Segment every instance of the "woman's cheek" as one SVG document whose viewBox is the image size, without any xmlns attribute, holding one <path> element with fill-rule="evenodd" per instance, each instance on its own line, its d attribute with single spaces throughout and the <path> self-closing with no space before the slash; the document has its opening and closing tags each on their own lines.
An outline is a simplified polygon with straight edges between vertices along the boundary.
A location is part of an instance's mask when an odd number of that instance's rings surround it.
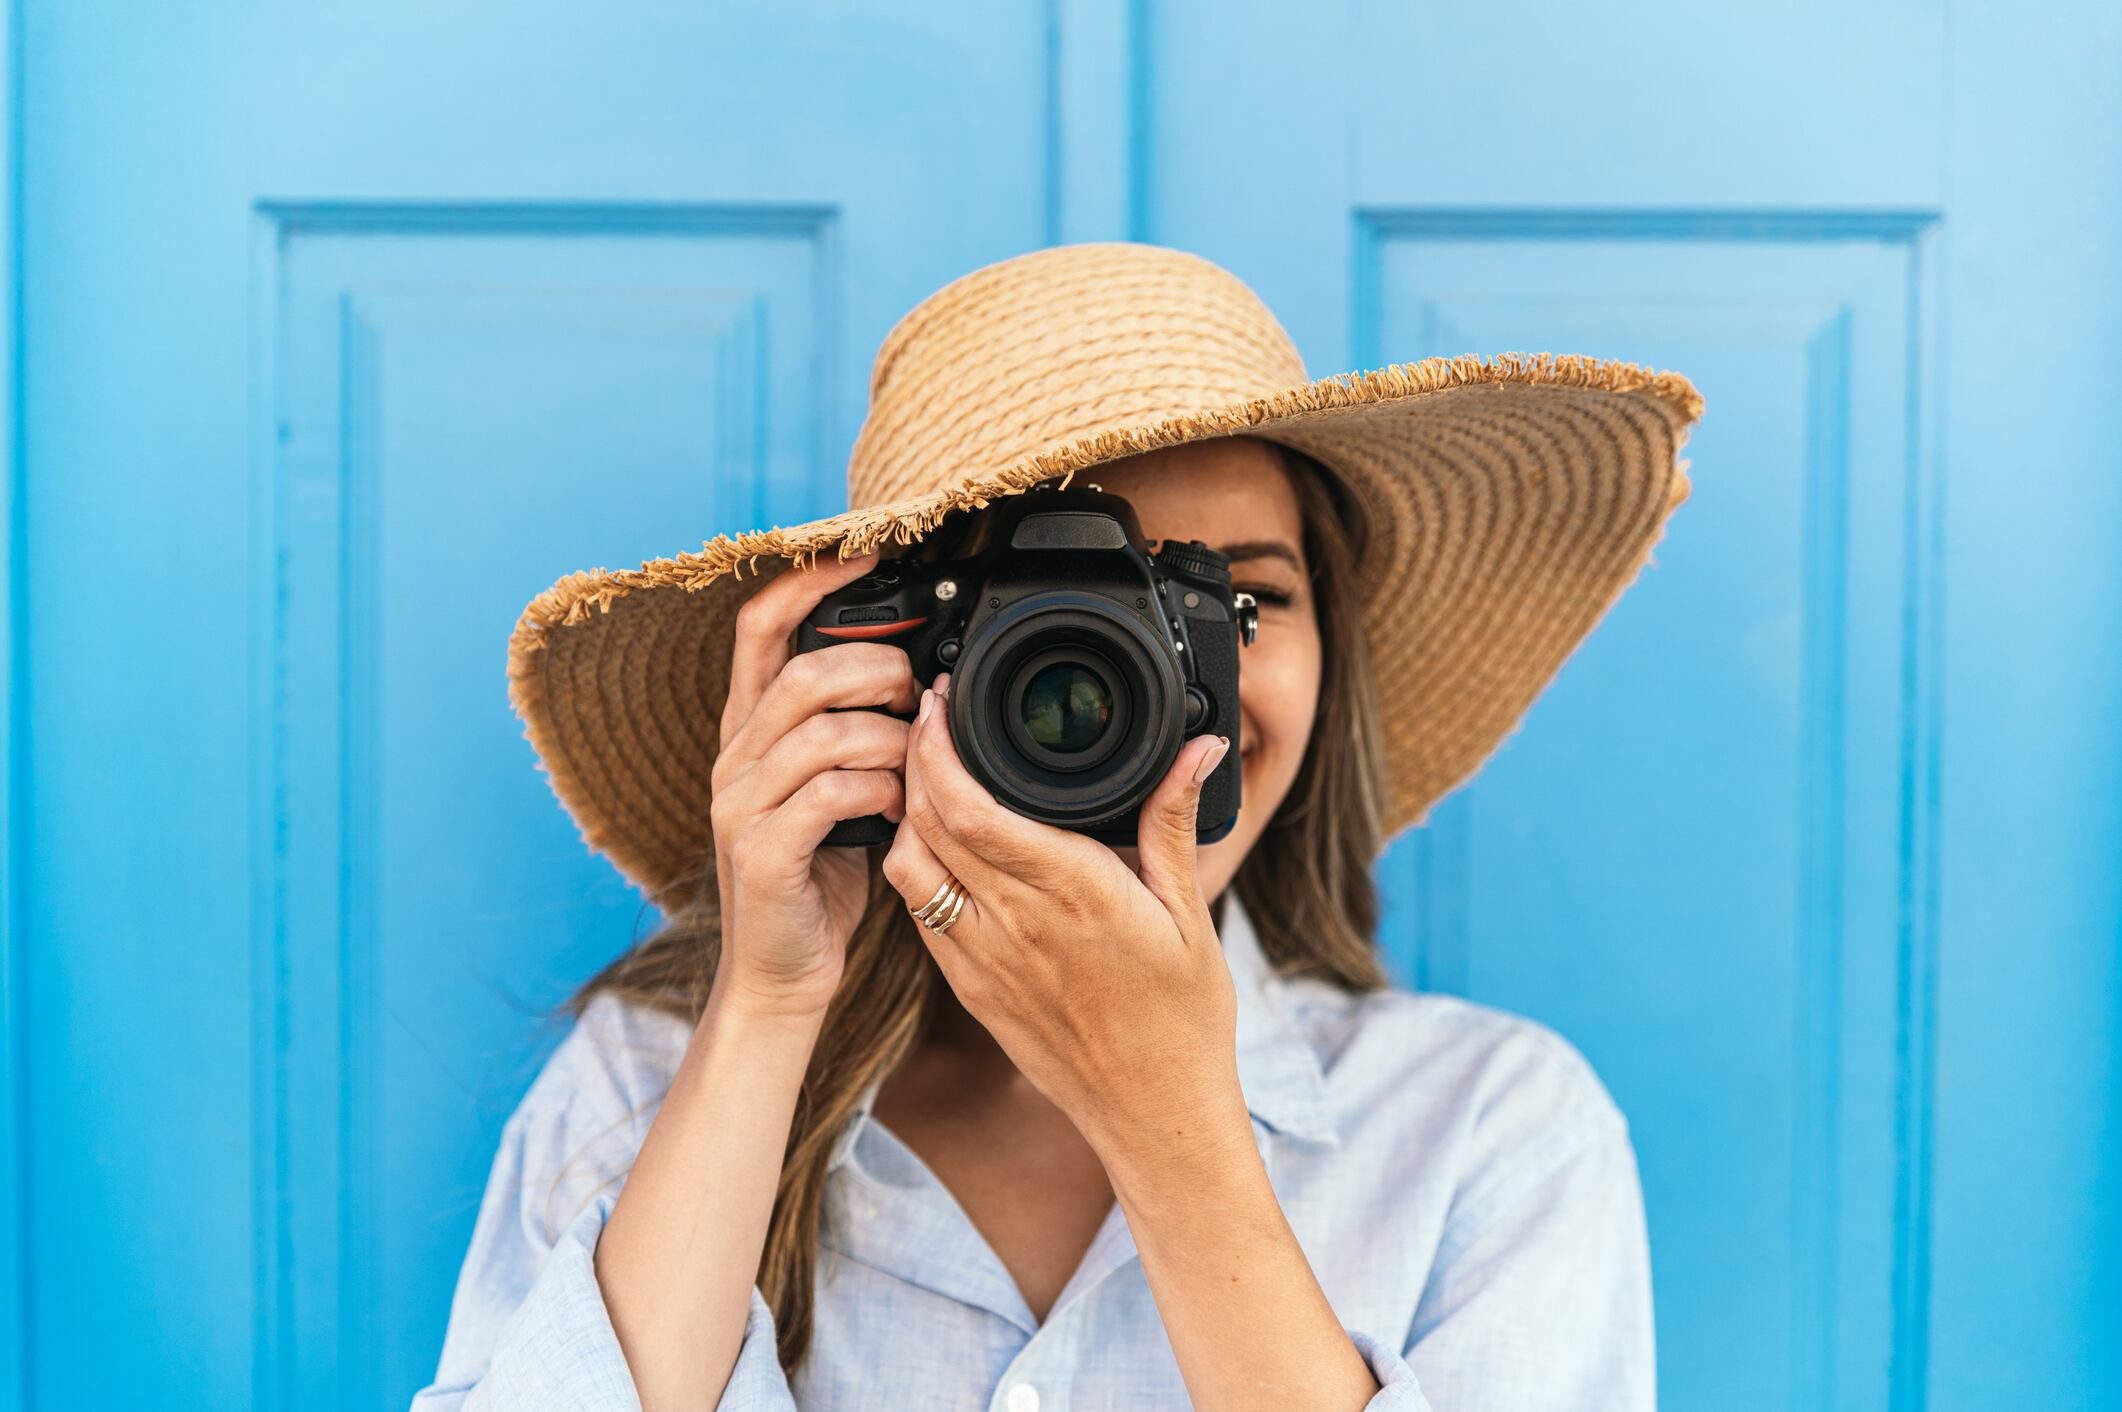
<svg viewBox="0 0 2122 1412">
<path fill-rule="evenodd" d="M 1206 896 L 1213 897 L 1227 886 L 1285 797 L 1302 762 L 1316 714 L 1321 671 L 1321 651 L 1315 623 L 1307 618 L 1263 625 L 1256 644 L 1240 650 L 1241 733 L 1239 742 L 1242 777 L 1241 809 L 1237 824 L 1226 838 L 1199 850 L 1196 874 Z"/>
<path fill-rule="evenodd" d="M 1257 655 L 1241 659 L 1241 700 L 1261 736 L 1256 749 L 1263 785 L 1278 780 L 1285 789 L 1300 764 L 1316 714 L 1320 677 L 1319 649 L 1316 637 L 1289 633 L 1272 649 L 1265 648 L 1265 630 L 1251 651 Z"/>
<path fill-rule="evenodd" d="M 1292 633 L 1271 649 L 1266 646 L 1268 635 L 1264 626 L 1260 640 L 1241 657 L 1241 703 L 1244 709 L 1244 727 L 1253 737 L 1240 740 L 1244 785 L 1240 832 L 1252 837 L 1262 828 L 1287 793 L 1301 764 L 1316 715 L 1321 663 L 1315 635 L 1308 641 Z"/>
</svg>

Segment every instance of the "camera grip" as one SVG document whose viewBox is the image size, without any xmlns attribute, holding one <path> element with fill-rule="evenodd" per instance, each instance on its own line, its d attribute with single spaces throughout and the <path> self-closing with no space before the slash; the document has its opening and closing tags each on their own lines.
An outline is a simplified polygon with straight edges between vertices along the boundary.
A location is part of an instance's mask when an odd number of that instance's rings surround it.
<svg viewBox="0 0 2122 1412">
<path fill-rule="evenodd" d="M 869 815 L 838 821 L 823 839 L 820 846 L 870 848 L 889 844 L 895 836 L 897 826 L 883 815 Z"/>
<path fill-rule="evenodd" d="M 872 814 L 837 821 L 821 841 L 820 847 L 876 847 L 890 844 L 896 833 L 897 825 L 881 814 Z M 831 707 L 829 711 L 880 710 L 874 707 Z M 888 711 L 879 711 L 900 720 L 911 720 L 908 716 Z"/>
<path fill-rule="evenodd" d="M 856 628 L 836 628 L 839 606 L 849 595 L 845 589 L 823 601 L 811 617 L 797 627 L 794 654 L 818 651 L 848 639 L 882 641 L 906 648 L 928 619 L 916 618 L 863 625 Z M 850 847 L 873 848 L 889 844 L 895 835 L 897 826 L 883 815 L 875 814 L 837 821 L 822 840 L 820 847 Z M 923 659 L 910 650 L 908 656 L 917 663 Z M 867 706 L 835 709 L 874 709 Z"/>
<path fill-rule="evenodd" d="M 1218 693 L 1213 716 L 1200 733 L 1228 736 L 1233 747 L 1202 786 L 1197 817 L 1200 843 L 1214 842 L 1228 834 L 1239 810 L 1242 774 L 1239 743 L 1241 713 L 1234 693 Z M 1239 681 L 1238 644 L 1235 624 L 1227 618 L 1196 617 L 1190 637 L 1201 681 L 1220 683 Z"/>
</svg>

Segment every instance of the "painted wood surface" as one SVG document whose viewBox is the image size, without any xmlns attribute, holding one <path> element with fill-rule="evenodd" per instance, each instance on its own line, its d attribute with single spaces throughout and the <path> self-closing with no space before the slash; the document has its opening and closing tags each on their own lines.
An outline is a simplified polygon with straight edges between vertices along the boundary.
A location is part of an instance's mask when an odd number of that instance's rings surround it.
<svg viewBox="0 0 2122 1412">
<path fill-rule="evenodd" d="M 1678 367 L 1706 393 L 1687 503 L 1647 571 L 1477 780 L 1381 864 L 1396 974 L 1540 1018 L 1586 1050 L 1632 1119 L 1651 1217 L 1664 1405 L 1682 1409 L 2122 1406 L 2122 1027 L 2122 414 L 2109 389 L 2122 321 L 2122 26 L 2109 6 L 2051 6 L 2038 30 L 2001 5 L 1466 8 L 1098 0 L 1018 6 L 123 5 L 19 0 L 9 9 L 0 267 L 0 556 L 0 927 L 0 1397 L 34 1407 L 398 1406 L 428 1375 L 498 1127 L 560 1031 L 551 1007 L 655 918 L 575 838 L 506 708 L 502 646 L 518 608 L 554 577 L 835 510 L 876 343 L 906 307 L 977 265 L 1057 240 L 1139 238 L 1201 251 L 1255 284 L 1320 374 L 1438 354 L 1553 349 Z"/>
</svg>

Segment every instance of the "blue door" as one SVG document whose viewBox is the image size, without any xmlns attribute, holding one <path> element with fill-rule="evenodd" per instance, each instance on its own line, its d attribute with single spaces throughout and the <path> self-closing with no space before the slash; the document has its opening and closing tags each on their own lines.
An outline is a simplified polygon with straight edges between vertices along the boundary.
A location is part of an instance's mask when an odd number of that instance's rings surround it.
<svg viewBox="0 0 2122 1412">
<path fill-rule="evenodd" d="M 506 708 L 502 648 L 521 604 L 560 574 L 836 509 L 872 352 L 897 315 L 954 275 L 1046 242 L 1130 237 L 1196 249 L 1245 276 L 1282 314 L 1318 374 L 1437 354 L 1555 349 L 1679 368 L 1708 398 L 1689 456 L 1696 489 L 1646 573 L 1481 775 L 1381 864 L 1398 976 L 1539 1017 L 1586 1050 L 1633 1121 L 1651 1219 L 1664 1403 L 1678 1409 L 2122 1407 L 2122 944 L 2122 432 L 2111 391 L 2122 319 L 2122 27 L 2111 7 L 1894 6 L 1231 6 L 1184 0 L 997 5 L 167 4 L 13 0 L 6 29 L 5 496 L 0 907 L 0 1398 L 36 1407 L 396 1407 L 427 1379 L 499 1126 L 560 1031 L 551 1007 L 656 919 L 574 835 Z"/>
</svg>

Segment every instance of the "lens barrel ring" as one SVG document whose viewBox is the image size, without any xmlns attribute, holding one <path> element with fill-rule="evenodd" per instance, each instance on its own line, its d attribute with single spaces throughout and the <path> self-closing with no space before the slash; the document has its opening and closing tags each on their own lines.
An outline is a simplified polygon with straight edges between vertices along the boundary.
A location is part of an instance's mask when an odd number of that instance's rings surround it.
<svg viewBox="0 0 2122 1412">
<path fill-rule="evenodd" d="M 1052 644 L 1019 659 L 1002 685 L 998 709 L 1010 742 L 1032 762 L 1062 773 L 1075 773 L 1095 768 L 1119 748 L 1131 723 L 1133 700 L 1124 683 L 1124 674 L 1094 645 L 1085 641 Z M 1076 703 L 1093 709 L 1071 714 L 1068 705 L 1049 688 L 1065 683 Z M 1099 703 L 1105 708 L 1094 735 L 1083 736 L 1081 717 L 1093 716 Z M 1044 730 L 1034 720 L 1049 706 L 1058 717 Z M 1095 683 L 1091 699 L 1082 701 L 1081 685 Z"/>
<path fill-rule="evenodd" d="M 1059 589 L 1033 593 L 995 613 L 968 633 L 949 694 L 951 728 L 968 771 L 1001 802 L 1019 814 L 1066 827 L 1093 827 L 1141 805 L 1184 739 L 1185 678 L 1170 646 L 1112 596 L 1080 590 Z M 1022 724 L 1013 732 L 1010 714 L 1021 709 L 1021 696 L 1011 699 L 1011 687 L 1022 688 L 1028 663 L 1067 661 L 1072 643 L 1082 663 L 1104 680 L 1115 701 L 1114 718 L 1090 765 L 1022 749 Z"/>
</svg>

